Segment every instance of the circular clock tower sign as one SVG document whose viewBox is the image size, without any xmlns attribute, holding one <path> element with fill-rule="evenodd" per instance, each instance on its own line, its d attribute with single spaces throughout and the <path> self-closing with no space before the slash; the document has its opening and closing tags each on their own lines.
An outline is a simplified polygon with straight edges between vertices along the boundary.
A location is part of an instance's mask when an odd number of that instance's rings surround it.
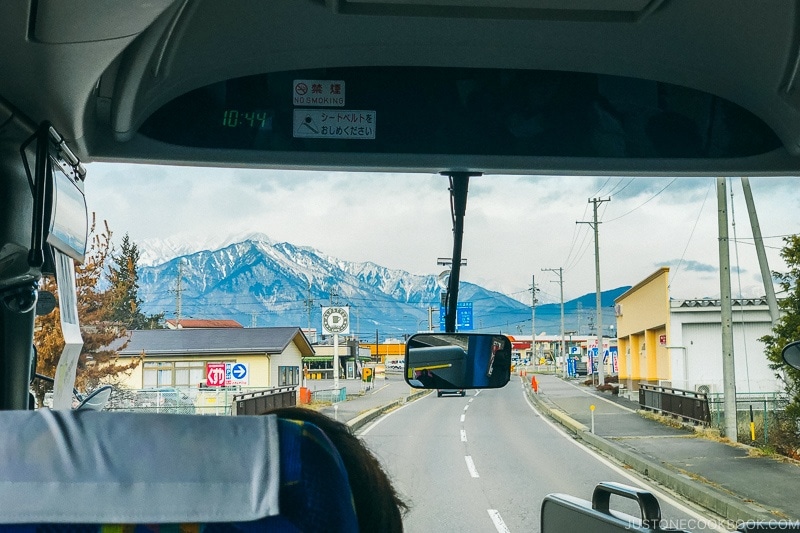
<svg viewBox="0 0 800 533">
<path fill-rule="evenodd" d="M 322 325 L 323 333 L 328 334 L 345 334 L 349 333 L 349 307 L 324 307 L 322 315 Z"/>
</svg>

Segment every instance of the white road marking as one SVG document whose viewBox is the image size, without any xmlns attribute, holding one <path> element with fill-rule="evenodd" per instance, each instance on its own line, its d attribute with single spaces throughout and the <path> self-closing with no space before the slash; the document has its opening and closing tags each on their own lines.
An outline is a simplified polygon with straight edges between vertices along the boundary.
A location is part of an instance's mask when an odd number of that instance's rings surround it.
<svg viewBox="0 0 800 533">
<path fill-rule="evenodd" d="M 386 384 L 378 389 L 374 390 L 371 394 L 375 394 L 382 390 L 390 385 L 390 384 L 386 383 L 388 384 Z"/>
<path fill-rule="evenodd" d="M 463 442 L 467 442 L 466 431 L 462 429 L 461 431 L 460 429 L 461 441 Z"/>
<path fill-rule="evenodd" d="M 583 444 L 568 434 L 556 424 L 540 413 L 531 402 L 527 396 L 523 387 L 523 393 L 525 400 L 529 406 L 543 421 L 560 434 L 568 441 L 617 473 L 639 486 L 646 485 L 648 490 L 661 501 L 666 502 L 697 520 L 709 529 L 722 533 L 728 532 L 717 521 L 708 519 L 704 517 L 692 509 L 664 493 L 655 489 L 654 486 L 640 478 L 633 476 L 612 462 L 598 454 L 594 450 Z"/>
<path fill-rule="evenodd" d="M 482 390 L 477 390 L 475 394 L 475 396 L 479 395 L 481 391 Z"/>
<path fill-rule="evenodd" d="M 460 421 L 463 423 L 465 420 L 465 414 L 462 414 L 460 418 Z"/>
<path fill-rule="evenodd" d="M 469 401 L 469 403 L 472 403 L 474 400 L 474 398 L 470 398 Z"/>
<path fill-rule="evenodd" d="M 636 411 L 627 407 L 618 404 L 610 400 L 583 389 L 573 383 L 567 382 L 570 385 L 574 387 L 583 393 L 610 404 L 623 410 L 633 413 L 637 412 Z"/>
<path fill-rule="evenodd" d="M 510 533 L 510 531 L 502 519 L 499 512 L 494 509 L 487 509 L 488 513 L 498 533 Z"/>
<path fill-rule="evenodd" d="M 356 431 L 357 435 L 361 436 L 365 435 L 381 422 L 387 418 L 397 412 L 417 402 L 413 401 L 414 402 L 408 402 L 400 407 L 389 412 L 381 416 L 374 422 L 368 426 L 362 431 Z"/>
<path fill-rule="evenodd" d="M 464 411 L 468 411 L 467 410 L 469 406 L 470 405 L 466 405 L 464 408 Z"/>
<path fill-rule="evenodd" d="M 471 456 L 465 456 L 465 460 L 470 474 L 472 478 L 478 478 L 479 476 Z"/>
</svg>

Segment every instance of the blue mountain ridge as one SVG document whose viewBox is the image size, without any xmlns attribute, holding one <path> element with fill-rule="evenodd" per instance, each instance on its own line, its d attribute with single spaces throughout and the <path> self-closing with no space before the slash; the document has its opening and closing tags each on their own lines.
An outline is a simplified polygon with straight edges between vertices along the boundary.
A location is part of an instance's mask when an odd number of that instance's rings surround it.
<svg viewBox="0 0 800 533">
<path fill-rule="evenodd" d="M 377 332 L 380 337 L 399 336 L 428 328 L 428 306 L 435 307 L 432 317 L 434 330 L 438 330 L 440 292 L 435 275 L 416 275 L 370 263 L 349 262 L 328 256 L 312 248 L 257 240 L 245 240 L 214 251 L 202 251 L 174 258 L 160 264 L 139 268 L 140 295 L 145 314 L 162 313 L 169 319 L 177 316 L 177 285 L 180 270 L 181 318 L 232 319 L 246 326 L 294 326 L 321 329 L 321 307 L 331 305 L 332 299 L 338 305 L 349 305 L 351 309 L 351 334 L 366 340 L 374 339 Z M 531 307 L 498 292 L 467 282 L 461 282 L 459 301 L 473 303 L 474 331 L 531 335 Z M 594 321 L 595 294 L 591 293 L 565 303 L 565 329 L 589 334 L 589 323 Z M 545 304 L 536 307 L 536 333 L 558 334 L 560 326 L 560 304 Z M 604 325 L 614 324 L 613 300 L 630 287 L 623 287 L 603 292 Z"/>
</svg>

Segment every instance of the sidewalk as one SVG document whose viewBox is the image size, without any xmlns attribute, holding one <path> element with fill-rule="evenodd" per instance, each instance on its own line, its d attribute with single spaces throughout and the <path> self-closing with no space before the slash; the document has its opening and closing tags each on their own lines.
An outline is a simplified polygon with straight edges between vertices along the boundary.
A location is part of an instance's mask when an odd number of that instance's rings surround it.
<svg viewBox="0 0 800 533">
<path fill-rule="evenodd" d="M 800 520 L 800 466 L 793 462 L 762 456 L 750 456 L 749 447 L 721 442 L 698 436 L 691 430 L 675 428 L 644 418 L 638 414 L 639 404 L 582 385 L 582 380 L 565 380 L 552 375 L 536 375 L 540 394 L 532 394 L 529 374 L 525 379 L 527 393 L 540 410 L 563 425 L 578 438 L 629 467 L 731 521 L 760 520 Z M 595 405 L 594 417 L 595 433 L 591 433 L 591 405 Z"/>
<path fill-rule="evenodd" d="M 404 380 L 402 374 L 387 374 L 387 379 L 376 381 L 371 389 L 362 393 L 363 385 L 359 380 L 340 380 L 340 386 L 347 388 L 347 400 L 321 409 L 319 411 L 337 420 L 347 423 L 354 431 L 383 413 L 410 400 L 431 392 L 429 391 L 414 391 Z M 308 382 L 308 386 L 313 390 L 321 390 L 333 388 L 333 380 L 318 380 Z"/>
</svg>

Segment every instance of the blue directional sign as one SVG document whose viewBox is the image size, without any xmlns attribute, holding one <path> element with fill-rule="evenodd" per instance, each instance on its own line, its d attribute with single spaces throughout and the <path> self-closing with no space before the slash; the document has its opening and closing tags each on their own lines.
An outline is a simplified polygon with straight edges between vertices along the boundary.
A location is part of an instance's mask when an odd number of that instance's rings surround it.
<svg viewBox="0 0 800 533">
<path fill-rule="evenodd" d="M 245 363 L 226 363 L 226 385 L 248 385 L 249 378 L 248 373 L 248 365 Z"/>
<path fill-rule="evenodd" d="M 245 365 L 240 363 L 232 365 L 232 374 L 233 378 L 238 380 L 245 378 L 247 373 L 247 369 Z"/>
<path fill-rule="evenodd" d="M 473 302 L 459 302 L 457 306 L 456 315 L 456 331 L 470 331 L 474 330 L 473 313 Z M 439 314 L 440 320 L 440 331 L 445 332 L 445 318 L 446 312 L 445 307 L 441 305 Z"/>
</svg>

